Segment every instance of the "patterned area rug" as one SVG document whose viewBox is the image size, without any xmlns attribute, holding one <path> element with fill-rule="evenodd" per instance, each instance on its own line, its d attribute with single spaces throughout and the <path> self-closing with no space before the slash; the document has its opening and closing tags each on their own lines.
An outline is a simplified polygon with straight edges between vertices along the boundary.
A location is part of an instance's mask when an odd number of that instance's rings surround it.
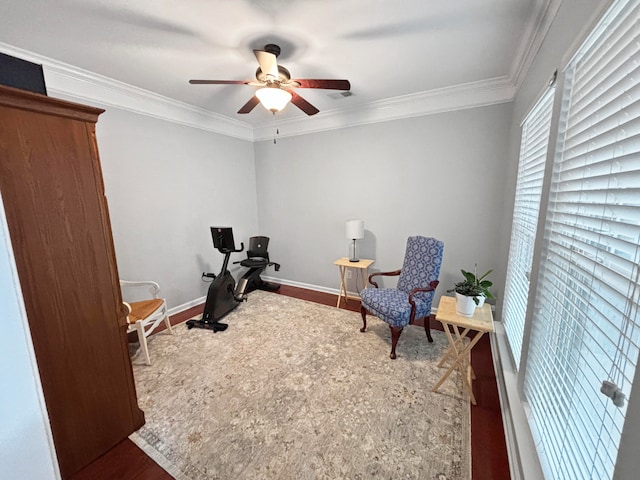
<svg viewBox="0 0 640 480">
<path fill-rule="evenodd" d="M 147 423 L 131 438 L 175 477 L 189 479 L 407 479 L 470 480 L 470 420 L 469 403 L 458 374 L 452 374 L 437 394 L 430 391 L 444 370 L 436 366 L 448 343 L 443 332 L 433 331 L 434 343 L 429 344 L 421 327 L 406 327 L 399 341 L 396 360 L 389 360 L 390 334 L 387 324 L 371 316 L 366 334 L 358 332 L 362 324 L 360 314 L 258 290 L 225 319 L 230 328 L 220 333 L 199 329 L 188 330 L 184 324 L 174 327 L 175 336 L 162 332 L 149 338 L 152 366 L 146 366 L 141 355 L 133 356 L 134 372 L 140 406 L 145 412 Z"/>
</svg>

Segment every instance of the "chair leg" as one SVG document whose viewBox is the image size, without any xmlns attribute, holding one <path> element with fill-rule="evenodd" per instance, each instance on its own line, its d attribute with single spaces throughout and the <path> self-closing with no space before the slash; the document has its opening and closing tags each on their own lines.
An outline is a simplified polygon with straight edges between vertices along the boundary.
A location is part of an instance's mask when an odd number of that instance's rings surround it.
<svg viewBox="0 0 640 480">
<path fill-rule="evenodd" d="M 138 338 L 144 353 L 145 358 L 145 362 L 147 365 L 151 365 L 146 336 L 145 333 L 144 326 L 142 321 L 136 322 L 136 326 Z"/>
<path fill-rule="evenodd" d="M 360 330 L 361 332 L 365 332 L 367 324 L 366 323 L 366 317 L 367 311 L 364 306 L 361 306 L 361 314 L 363 322 L 363 326 Z"/>
<path fill-rule="evenodd" d="M 172 334 L 174 333 L 172 328 L 168 314 L 165 314 L 164 320 L 166 325 L 167 330 Z"/>
<path fill-rule="evenodd" d="M 430 332 L 430 315 L 427 315 L 424 319 L 424 326 L 427 338 L 430 343 L 433 343 L 433 339 Z"/>
<path fill-rule="evenodd" d="M 391 360 L 392 359 L 396 359 L 396 346 L 402 332 L 403 328 L 399 327 L 397 327 L 389 326 L 389 327 L 391 331 L 392 343 L 392 347 L 390 355 Z"/>
</svg>

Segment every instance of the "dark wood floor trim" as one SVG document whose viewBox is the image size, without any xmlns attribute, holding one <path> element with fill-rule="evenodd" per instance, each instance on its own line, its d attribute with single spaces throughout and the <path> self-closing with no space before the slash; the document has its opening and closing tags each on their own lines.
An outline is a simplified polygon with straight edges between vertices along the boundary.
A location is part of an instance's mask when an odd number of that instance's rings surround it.
<svg viewBox="0 0 640 480">
<path fill-rule="evenodd" d="M 476 376 L 473 386 L 478 405 L 471 407 L 472 480 L 510 480 L 510 474 L 498 392 L 492 358 L 489 335 L 485 335 L 472 351 L 472 363 Z M 73 477 L 72 480 L 172 480 L 171 476 L 160 467 L 131 441 L 126 439 Z M 336 305 L 336 295 L 283 285 L 278 293 L 289 296 L 331 306 Z M 203 306 L 199 305 L 169 317 L 173 326 L 202 313 Z M 360 312 L 360 302 L 356 300 L 343 301 L 339 308 Z M 442 330 L 442 326 L 432 318 L 430 322 L 431 328 Z M 397 350 L 401 353 L 401 342 Z"/>
</svg>

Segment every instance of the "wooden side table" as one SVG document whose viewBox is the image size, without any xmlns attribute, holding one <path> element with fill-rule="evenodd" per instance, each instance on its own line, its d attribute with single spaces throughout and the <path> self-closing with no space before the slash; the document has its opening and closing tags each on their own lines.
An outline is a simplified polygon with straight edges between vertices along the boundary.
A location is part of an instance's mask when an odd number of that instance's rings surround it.
<svg viewBox="0 0 640 480">
<path fill-rule="evenodd" d="M 361 259 L 357 262 L 351 262 L 348 257 L 343 257 L 333 262 L 338 266 L 340 271 L 340 280 L 341 278 L 340 291 L 337 301 L 337 307 L 339 307 L 341 298 L 344 297 L 346 304 L 348 297 L 345 280 L 346 268 L 352 268 L 356 269 L 356 290 L 357 288 L 358 272 L 360 273 L 363 289 L 365 288 L 368 276 L 368 269 L 374 262 L 374 260 L 366 259 Z"/>
<path fill-rule="evenodd" d="M 470 361 L 471 350 L 485 333 L 494 333 L 494 327 L 491 306 L 485 303 L 482 307 L 476 308 L 473 317 L 465 317 L 457 314 L 455 308 L 455 297 L 441 296 L 435 319 L 441 322 L 450 345 L 437 366 L 442 368 L 449 359 L 451 363 L 447 370 L 432 389 L 434 393 L 456 368 L 463 377 L 463 384 L 469 393 L 472 405 L 477 405 L 472 388 L 472 381 L 475 377 Z M 464 340 L 471 331 L 476 331 L 475 336 L 465 345 Z M 451 329 L 455 335 L 455 340 L 452 335 Z"/>
</svg>

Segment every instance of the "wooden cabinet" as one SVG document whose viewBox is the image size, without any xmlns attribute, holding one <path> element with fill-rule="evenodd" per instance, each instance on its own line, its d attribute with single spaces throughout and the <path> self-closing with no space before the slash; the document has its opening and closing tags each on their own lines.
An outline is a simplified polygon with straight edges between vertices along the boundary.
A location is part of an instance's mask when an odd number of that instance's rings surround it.
<svg viewBox="0 0 640 480">
<path fill-rule="evenodd" d="M 21 287 L 62 478 L 67 478 L 144 424 L 144 414 L 138 407 L 126 337 L 126 327 L 107 206 L 95 135 L 95 123 L 103 110 L 62 101 L 6 87 L 0 87 L 0 191 L 4 204 Z"/>
</svg>

